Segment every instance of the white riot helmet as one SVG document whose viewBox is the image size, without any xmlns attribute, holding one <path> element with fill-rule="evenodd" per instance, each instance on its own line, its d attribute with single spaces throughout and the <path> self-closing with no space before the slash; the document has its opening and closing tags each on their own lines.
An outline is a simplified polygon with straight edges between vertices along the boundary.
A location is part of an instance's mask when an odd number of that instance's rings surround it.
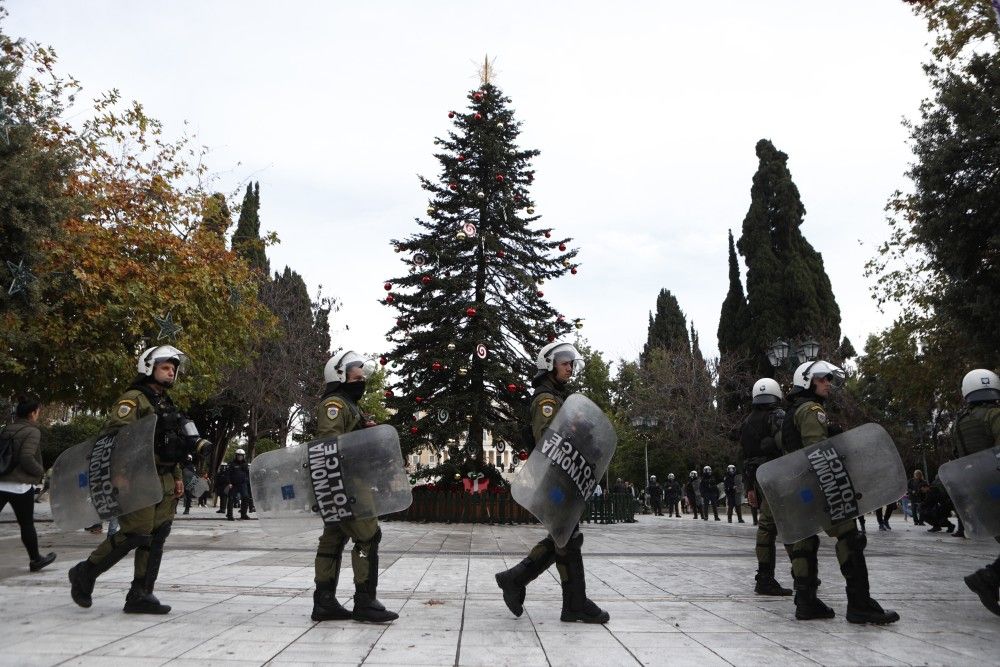
<svg viewBox="0 0 1000 667">
<path fill-rule="evenodd" d="M 352 368 L 358 367 L 362 368 L 364 380 L 369 378 L 375 370 L 376 364 L 373 359 L 365 359 L 355 352 L 351 350 L 346 350 L 332 357 L 326 364 L 324 370 L 324 379 L 326 383 L 337 382 L 345 383 L 347 380 L 347 372 Z"/>
<path fill-rule="evenodd" d="M 158 364 L 166 362 L 172 362 L 176 365 L 175 381 L 187 364 L 187 355 L 173 346 L 166 345 L 146 349 L 143 353 L 139 355 L 137 362 L 137 370 L 140 375 L 147 377 L 152 377 L 155 369 Z"/>
<path fill-rule="evenodd" d="M 235 451 L 235 456 L 244 456 L 245 458 L 245 450 L 241 448 L 240 448 Z"/>
<path fill-rule="evenodd" d="M 705 473 L 710 474 L 712 471 L 711 467 L 706 465 L 705 467 L 704 465 L 702 472 Z"/>
<path fill-rule="evenodd" d="M 688 477 L 693 479 L 698 477 L 698 474 L 696 470 L 691 470 Z"/>
<path fill-rule="evenodd" d="M 667 477 L 668 480 L 672 480 L 671 481 L 675 479 L 675 475 L 673 473 L 669 473 Z"/>
<path fill-rule="evenodd" d="M 735 465 L 730 464 L 727 467 L 728 472 L 733 473 L 737 470 L 736 469 Z"/>
<path fill-rule="evenodd" d="M 840 368 L 824 360 L 817 360 L 810 362 L 806 362 L 798 366 L 795 371 L 793 378 L 793 385 L 800 390 L 808 390 L 814 377 L 820 377 L 831 376 L 831 382 L 838 383 L 843 381 L 845 377 L 844 371 Z"/>
<path fill-rule="evenodd" d="M 770 378 L 761 378 L 755 383 L 752 394 L 752 405 L 762 405 L 778 403 L 783 399 L 783 394 L 777 381 Z"/>
<path fill-rule="evenodd" d="M 962 392 L 964 399 L 968 402 L 993 401 L 1000 400 L 1000 377 L 994 372 L 984 369 L 975 369 L 965 375 L 962 382 Z"/>
<path fill-rule="evenodd" d="M 549 344 L 542 348 L 536 359 L 536 366 L 539 371 L 552 371 L 556 362 L 568 360 L 572 361 L 574 375 L 579 374 L 584 368 L 585 363 L 583 358 L 572 344 L 558 341 Z"/>
<path fill-rule="evenodd" d="M 656 480 L 656 476 L 655 475 L 651 475 L 649 479 L 651 480 L 649 481 L 654 481 Z"/>
</svg>

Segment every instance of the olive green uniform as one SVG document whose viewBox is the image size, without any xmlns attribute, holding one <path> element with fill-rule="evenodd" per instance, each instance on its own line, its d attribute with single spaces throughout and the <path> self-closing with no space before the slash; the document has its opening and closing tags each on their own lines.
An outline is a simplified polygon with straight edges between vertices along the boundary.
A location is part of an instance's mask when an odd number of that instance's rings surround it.
<svg viewBox="0 0 1000 667">
<path fill-rule="evenodd" d="M 970 455 L 1000 445 L 1000 406 L 996 403 L 979 403 L 972 405 L 960 413 L 956 426 L 956 450 L 959 457 Z M 978 594 L 984 605 L 995 614 L 1000 615 L 1000 556 L 994 562 L 964 578 L 969 588 Z M 996 540 L 1000 543 L 1000 536 L 996 536 Z"/>
<path fill-rule="evenodd" d="M 577 525 L 565 547 L 557 547 L 552 537 L 548 535 L 531 549 L 526 558 L 512 568 L 496 575 L 496 581 L 504 593 L 504 601 L 516 616 L 521 616 L 526 592 L 526 585 L 535 579 L 555 562 L 563 590 L 562 621 L 581 621 L 591 623 L 606 623 L 610 616 L 587 598 L 581 548 L 584 537 Z M 567 386 L 556 383 L 550 372 L 537 385 L 530 407 L 530 415 L 533 441 L 537 444 L 542 438 L 543 432 L 552 422 L 568 395 Z"/>
<path fill-rule="evenodd" d="M 809 400 L 795 404 L 792 418 L 795 430 L 799 433 L 802 448 L 829 438 L 828 418 L 822 405 L 816 401 Z M 816 578 L 817 554 L 819 543 L 819 536 L 813 536 L 790 545 L 784 545 L 792 560 L 792 573 L 797 581 L 801 578 Z M 833 526 L 825 531 L 829 536 L 837 538 L 836 555 L 842 570 L 849 561 L 852 543 L 857 543 L 862 536 L 858 532 L 855 519 L 851 519 Z M 773 517 L 768 509 L 768 521 L 773 523 Z M 783 440 L 782 444 L 787 448 L 788 444 Z"/>
<path fill-rule="evenodd" d="M 102 567 L 111 559 L 115 559 L 121 551 L 136 548 L 133 585 L 145 586 L 150 592 L 158 574 L 165 540 L 170 531 L 171 524 L 176 510 L 175 483 L 183 478 L 179 462 L 162 461 L 157 453 L 156 465 L 164 497 L 157 503 L 122 515 L 118 517 L 120 532 L 106 538 L 93 552 L 88 559 L 93 566 Z M 145 392 L 131 387 L 116 402 L 104 426 L 105 433 L 119 429 L 151 414 L 162 414 L 164 410 L 172 410 L 174 406 L 165 392 L 158 397 L 157 405 L 153 404 Z"/>
<path fill-rule="evenodd" d="M 353 540 L 352 563 L 355 586 L 367 586 L 371 589 L 373 598 L 378 576 L 377 545 L 382 537 L 377 518 L 342 520 L 335 524 L 325 524 L 315 559 L 315 581 L 318 587 L 332 586 L 335 591 L 341 566 L 343 550 L 349 538 Z M 316 408 L 317 425 L 317 436 L 322 438 L 342 435 L 364 427 L 361 411 L 351 399 L 341 393 L 334 393 L 323 398 Z"/>
</svg>

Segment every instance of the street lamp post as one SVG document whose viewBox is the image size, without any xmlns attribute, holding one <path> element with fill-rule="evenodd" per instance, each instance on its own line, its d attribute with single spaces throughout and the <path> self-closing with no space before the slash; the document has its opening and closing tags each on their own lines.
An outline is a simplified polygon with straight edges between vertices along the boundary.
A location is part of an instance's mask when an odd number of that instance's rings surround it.
<svg viewBox="0 0 1000 667">
<path fill-rule="evenodd" d="M 645 466 L 645 479 L 644 484 L 649 484 L 649 479 L 648 450 L 649 432 L 659 425 L 659 420 L 654 417 L 635 416 L 631 420 L 632 426 L 643 431 L 644 452 Z"/>
<path fill-rule="evenodd" d="M 799 364 L 814 360 L 818 357 L 820 349 L 819 343 L 812 339 L 808 339 L 799 343 L 790 343 L 779 339 L 770 345 L 766 352 L 769 363 L 776 368 L 788 367 L 792 370 Z"/>
</svg>

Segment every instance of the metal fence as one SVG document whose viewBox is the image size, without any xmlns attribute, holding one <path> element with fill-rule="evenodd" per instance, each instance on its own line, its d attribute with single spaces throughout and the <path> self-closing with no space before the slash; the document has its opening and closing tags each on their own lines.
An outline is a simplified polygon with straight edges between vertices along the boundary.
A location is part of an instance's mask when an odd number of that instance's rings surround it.
<svg viewBox="0 0 1000 667">
<path fill-rule="evenodd" d="M 537 519 L 514 500 L 509 493 L 488 493 L 472 494 L 461 491 L 426 490 L 418 488 L 414 489 L 413 502 L 406 510 L 381 517 L 382 521 L 395 521 L 461 523 L 517 524 L 538 523 Z M 581 522 L 608 524 L 623 522 L 633 522 L 637 504 L 630 494 L 605 494 L 598 498 L 590 498 Z"/>
</svg>

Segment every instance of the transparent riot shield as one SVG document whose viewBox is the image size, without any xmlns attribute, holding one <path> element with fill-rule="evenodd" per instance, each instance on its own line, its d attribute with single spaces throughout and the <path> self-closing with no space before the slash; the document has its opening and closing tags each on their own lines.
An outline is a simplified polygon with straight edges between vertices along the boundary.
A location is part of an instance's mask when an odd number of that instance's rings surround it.
<svg viewBox="0 0 1000 667">
<path fill-rule="evenodd" d="M 582 516 L 587 500 L 606 471 L 616 447 L 616 435 L 610 422 L 599 407 L 581 394 L 572 394 L 563 404 L 513 481 L 511 491 L 513 499 L 534 515 L 548 530 L 558 547 L 565 546 Z"/>
<path fill-rule="evenodd" d="M 204 478 L 197 476 L 193 476 L 185 486 L 188 493 L 196 500 L 200 498 L 205 493 L 209 491 L 209 484 Z"/>
<path fill-rule="evenodd" d="M 757 479 L 774 515 L 779 541 L 788 544 L 807 538 L 844 521 L 849 520 L 896 501 L 905 494 L 907 487 L 906 473 L 896 447 L 888 433 L 878 424 L 866 424 L 836 436 L 777 458 L 760 466 L 757 471 Z"/>
<path fill-rule="evenodd" d="M 938 477 L 944 485 L 957 513 L 961 518 L 968 536 L 978 539 L 990 539 L 1000 536 L 1000 447 L 993 447 L 943 464 L 938 471 Z"/>
<path fill-rule="evenodd" d="M 154 436 L 157 416 L 149 415 L 112 433 L 85 441 L 66 450 L 58 457 L 52 468 L 51 483 L 51 505 L 54 521 L 61 530 L 75 530 L 158 503 L 163 497 L 162 483 L 156 469 L 154 455 Z"/>
<path fill-rule="evenodd" d="M 335 523 L 347 520 L 370 518 L 404 510 L 412 503 L 412 491 L 405 470 L 397 432 L 390 425 L 382 425 L 339 436 L 321 438 L 302 445 L 275 450 L 256 457 L 250 467 L 251 485 L 256 509 L 262 528 L 274 535 L 288 535 L 320 528 L 323 523 Z"/>
</svg>

